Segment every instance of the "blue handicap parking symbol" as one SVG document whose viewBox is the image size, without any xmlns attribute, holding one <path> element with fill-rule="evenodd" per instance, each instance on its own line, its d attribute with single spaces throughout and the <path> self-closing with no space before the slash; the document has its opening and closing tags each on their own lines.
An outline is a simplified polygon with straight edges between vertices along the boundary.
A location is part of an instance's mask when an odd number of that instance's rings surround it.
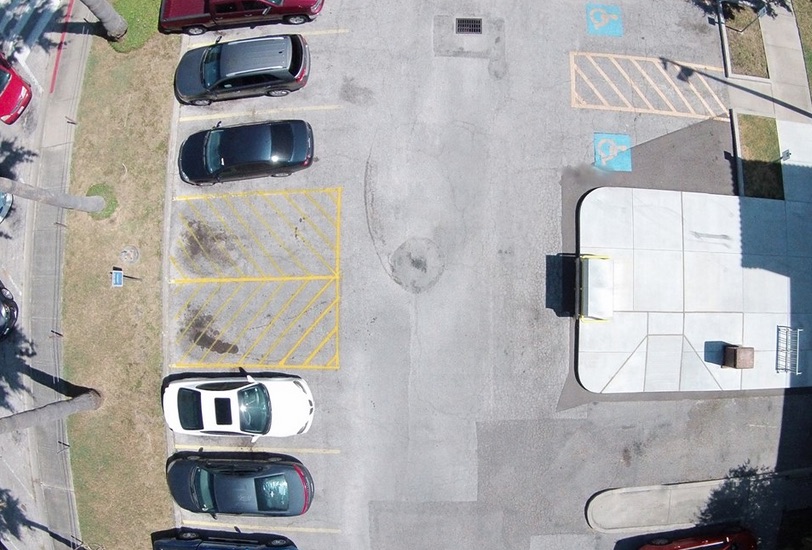
<svg viewBox="0 0 812 550">
<path fill-rule="evenodd" d="M 621 10 L 619 6 L 600 4 L 587 4 L 586 9 L 587 25 L 588 33 L 592 35 L 609 36 L 615 36 L 619 37 L 623 35 L 623 28 L 621 16 Z"/>
<path fill-rule="evenodd" d="M 607 170 L 628 172 L 632 171 L 631 147 L 631 140 L 630 136 L 623 134 L 594 133 L 595 166 Z"/>
</svg>

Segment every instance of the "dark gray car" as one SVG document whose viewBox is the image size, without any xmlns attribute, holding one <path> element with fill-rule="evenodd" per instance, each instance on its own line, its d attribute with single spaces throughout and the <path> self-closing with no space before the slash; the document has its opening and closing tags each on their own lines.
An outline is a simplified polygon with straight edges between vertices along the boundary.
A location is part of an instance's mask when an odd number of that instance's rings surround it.
<svg viewBox="0 0 812 550">
<path fill-rule="evenodd" d="M 310 59 L 308 45 L 302 35 L 274 35 L 220 43 L 188 51 L 182 58 L 175 72 L 175 92 L 179 102 L 196 105 L 207 105 L 215 101 L 263 95 L 284 96 L 305 86 L 309 75 Z"/>
<path fill-rule="evenodd" d="M 297 516 L 305 513 L 311 505 L 314 494 L 314 484 L 310 474 L 303 464 L 292 457 L 267 453 L 230 453 L 224 456 L 213 453 L 178 453 L 167 461 L 166 475 L 170 492 L 178 505 L 187 510 L 215 515 L 219 513 L 261 516 Z"/>
<path fill-rule="evenodd" d="M 16 323 L 18 315 L 18 307 L 11 292 L 0 283 L 0 338 L 7 336 L 12 330 Z"/>
<path fill-rule="evenodd" d="M 181 146 L 179 156 L 179 172 L 182 180 L 195 185 L 210 185 L 220 182 L 272 176 L 276 177 L 285 176 L 310 166 L 313 158 L 313 130 L 307 122 L 300 120 L 285 120 L 226 127 L 217 127 L 191 135 Z"/>
<path fill-rule="evenodd" d="M 159 533 L 153 536 L 153 550 L 262 550 L 270 548 L 278 550 L 297 550 L 295 544 L 287 538 L 279 535 L 265 534 L 253 534 L 182 529 Z"/>
</svg>

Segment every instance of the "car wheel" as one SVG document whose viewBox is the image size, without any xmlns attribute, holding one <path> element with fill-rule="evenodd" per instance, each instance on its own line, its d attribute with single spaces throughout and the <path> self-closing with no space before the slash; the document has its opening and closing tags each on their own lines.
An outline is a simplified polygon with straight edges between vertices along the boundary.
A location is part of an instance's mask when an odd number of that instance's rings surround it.
<svg viewBox="0 0 812 550">
<path fill-rule="evenodd" d="M 194 36 L 201 35 L 206 32 L 207 28 L 200 26 L 190 26 L 192 27 L 187 27 L 183 29 L 186 34 Z"/>
<path fill-rule="evenodd" d="M 272 90 L 267 92 L 267 95 L 273 97 L 282 97 L 287 95 L 291 92 L 288 90 Z"/>
<path fill-rule="evenodd" d="M 291 15 L 284 18 L 285 22 L 292 25 L 299 25 L 309 21 L 308 17 L 304 15 Z"/>
<path fill-rule="evenodd" d="M 197 106 L 207 106 L 211 104 L 211 100 L 207 99 L 198 99 L 191 101 L 191 104 Z"/>
<path fill-rule="evenodd" d="M 662 546 L 666 545 L 670 543 L 670 540 L 665 538 L 658 538 L 650 541 L 649 544 L 657 546 Z"/>
<path fill-rule="evenodd" d="M 288 172 L 280 172 L 272 174 L 272 177 L 286 177 L 290 175 L 290 173 Z"/>
<path fill-rule="evenodd" d="M 178 538 L 182 540 L 192 540 L 200 538 L 200 536 L 198 533 L 191 531 L 183 531 L 178 534 Z"/>
<path fill-rule="evenodd" d="M 272 547 L 279 547 L 286 546 L 290 543 L 287 539 L 281 538 L 277 538 L 279 539 L 274 539 L 270 541 L 269 545 Z"/>
</svg>

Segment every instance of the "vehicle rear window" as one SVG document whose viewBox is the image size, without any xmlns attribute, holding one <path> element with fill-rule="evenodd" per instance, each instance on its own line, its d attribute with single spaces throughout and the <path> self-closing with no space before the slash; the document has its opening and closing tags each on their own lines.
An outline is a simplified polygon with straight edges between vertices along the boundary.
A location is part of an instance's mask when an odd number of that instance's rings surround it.
<svg viewBox="0 0 812 550">
<path fill-rule="evenodd" d="M 294 140 L 292 126 L 285 124 L 271 126 L 271 160 L 273 164 L 289 161 L 293 153 Z"/>
<path fill-rule="evenodd" d="M 283 474 L 268 476 L 255 479 L 255 487 L 257 495 L 258 509 L 262 511 L 272 512 L 277 511 L 287 511 L 289 506 L 289 497 L 287 480 Z"/>
<path fill-rule="evenodd" d="M 291 37 L 290 41 L 291 47 L 291 60 L 289 70 L 290 74 L 295 77 L 301 70 L 303 62 L 304 50 L 301 40 L 296 37 Z"/>
<path fill-rule="evenodd" d="M 178 404 L 179 418 L 182 428 L 188 430 L 201 430 L 203 427 L 203 423 L 201 407 L 201 396 L 199 392 L 195 390 L 187 388 L 181 388 L 178 393 Z"/>
<path fill-rule="evenodd" d="M 11 74 L 2 69 L 0 69 L 0 91 L 4 90 L 11 79 Z"/>
</svg>

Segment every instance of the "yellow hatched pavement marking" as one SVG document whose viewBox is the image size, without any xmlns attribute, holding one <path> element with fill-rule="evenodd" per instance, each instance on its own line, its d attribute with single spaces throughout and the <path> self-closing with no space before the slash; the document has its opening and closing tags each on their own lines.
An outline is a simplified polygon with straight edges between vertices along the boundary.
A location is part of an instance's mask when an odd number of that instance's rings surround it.
<svg viewBox="0 0 812 550">
<path fill-rule="evenodd" d="M 175 197 L 174 202 L 187 204 L 188 210 L 177 215 L 185 223 L 186 233 L 177 237 L 170 263 L 178 276 L 170 281 L 172 288 L 192 287 L 173 319 L 183 322 L 175 339 L 177 345 L 186 342 L 173 368 L 266 368 L 270 366 L 307 369 L 338 369 L 338 345 L 341 187 L 321 190 L 272 191 L 201 194 Z M 217 221 L 209 230 L 218 233 L 218 239 L 212 240 L 198 234 L 197 220 Z M 282 254 L 292 271 L 287 273 L 274 258 L 274 250 L 277 257 Z M 217 259 L 229 262 L 226 268 L 235 275 L 224 274 L 218 267 Z M 232 362 L 223 360 L 223 354 L 240 348 Z M 201 346 L 195 333 L 212 334 Z M 246 335 L 253 329 L 261 329 L 258 334 L 245 340 Z M 194 257 L 183 243 L 193 241 Z M 270 314 L 269 308 L 274 308 L 270 320 L 262 321 L 261 315 Z M 301 232 L 302 222 L 307 232 L 313 231 L 309 239 Z M 205 275 L 187 276 L 190 264 L 193 271 Z M 271 200 L 275 195 L 283 199 L 282 206 Z M 288 243 L 298 242 L 298 252 L 291 249 Z M 233 329 L 237 339 L 225 336 Z M 211 354 L 219 346 L 217 359 Z M 281 304 L 275 301 L 282 291 Z M 224 285 L 233 287 L 226 294 Z M 215 327 L 215 319 L 224 323 Z M 204 273 L 214 270 L 213 276 Z M 229 351 L 221 351 L 230 344 Z"/>
<path fill-rule="evenodd" d="M 577 108 L 655 114 L 680 117 L 728 120 L 727 108 L 707 81 L 719 73 L 719 80 L 724 80 L 722 68 L 696 64 L 676 62 L 663 59 L 629 55 L 586 52 L 570 52 L 571 98 L 572 107 Z M 617 82 L 628 84 L 645 106 L 635 107 L 617 86 Z M 642 81 L 646 82 L 666 108 L 657 108 L 637 83 Z M 688 78 L 670 75 L 666 69 L 671 65 L 690 72 Z M 696 103 L 692 103 L 683 92 L 686 87 L 691 90 L 690 95 L 696 96 Z M 611 75 L 605 70 L 608 62 L 616 74 Z M 656 76 L 658 82 L 652 78 L 652 74 Z M 610 100 L 607 96 L 616 96 Z M 672 96 L 672 101 L 666 93 Z"/>
</svg>

